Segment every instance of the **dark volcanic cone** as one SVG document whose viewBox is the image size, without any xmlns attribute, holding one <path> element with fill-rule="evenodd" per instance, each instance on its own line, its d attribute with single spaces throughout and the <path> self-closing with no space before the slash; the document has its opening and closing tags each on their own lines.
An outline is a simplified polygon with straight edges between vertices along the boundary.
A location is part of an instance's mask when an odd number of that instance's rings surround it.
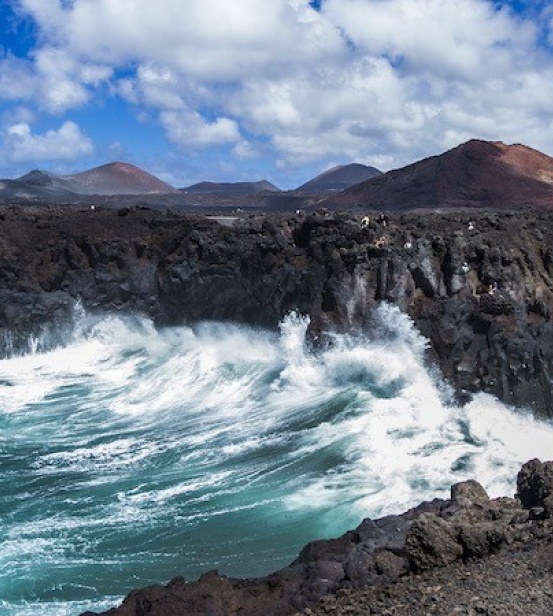
<svg viewBox="0 0 553 616">
<path fill-rule="evenodd" d="M 296 189 L 297 191 L 318 193 L 329 191 L 341 191 L 372 178 L 381 175 L 381 172 L 376 168 L 357 163 L 338 166 L 330 169 L 317 176 Z"/>
<path fill-rule="evenodd" d="M 159 194 L 178 193 L 176 189 L 154 176 L 131 164 L 119 162 L 114 162 L 83 172 L 63 177 L 79 185 L 83 194 L 111 195 L 120 194 Z"/>
<path fill-rule="evenodd" d="M 440 155 L 428 158 L 398 170 L 394 170 L 355 186 L 325 201 L 324 206 L 331 208 L 345 208 L 359 206 L 370 209 L 401 210 L 416 208 L 451 208 L 513 209 L 528 208 L 546 210 L 553 208 L 553 158 L 523 145 L 506 145 L 501 142 L 472 140 Z"/>
</svg>

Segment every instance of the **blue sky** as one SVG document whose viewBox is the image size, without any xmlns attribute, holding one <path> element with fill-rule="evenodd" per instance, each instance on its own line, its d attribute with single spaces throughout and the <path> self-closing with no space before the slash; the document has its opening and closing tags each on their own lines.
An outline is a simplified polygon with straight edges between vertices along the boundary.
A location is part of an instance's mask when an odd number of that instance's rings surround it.
<svg viewBox="0 0 553 616">
<path fill-rule="evenodd" d="M 553 5 L 546 1 L 437 0 L 178 0 L 0 0 L 0 177 L 16 177 L 35 167 L 66 174 L 115 160 L 132 162 L 179 187 L 199 181 L 239 181 L 267 179 L 282 188 L 293 188 L 335 164 L 360 162 L 388 170 L 446 150 L 474 137 L 529 145 L 553 156 Z"/>
</svg>

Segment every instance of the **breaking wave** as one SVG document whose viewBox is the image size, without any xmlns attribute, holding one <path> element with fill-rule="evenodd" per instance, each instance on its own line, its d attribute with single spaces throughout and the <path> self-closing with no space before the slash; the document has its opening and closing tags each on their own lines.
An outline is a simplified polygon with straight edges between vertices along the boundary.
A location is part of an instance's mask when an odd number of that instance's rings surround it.
<svg viewBox="0 0 553 616">
<path fill-rule="evenodd" d="M 493 495 L 514 493 L 513 479 L 520 464 L 531 457 L 551 457 L 553 426 L 481 393 L 465 406 L 454 405 L 447 386 L 424 364 L 425 339 L 417 333 L 408 318 L 393 307 L 382 304 L 365 334 L 335 336 L 330 346 L 314 351 L 304 343 L 308 320 L 292 313 L 275 333 L 221 322 L 158 330 L 147 318 L 80 315 L 64 345 L 44 351 L 36 344 L 33 352 L 0 361 L 0 509 L 3 537 L 0 547 L 0 614 L 70 614 L 107 608 L 119 602 L 125 590 L 182 575 L 191 580 L 209 568 L 238 577 L 265 574 L 289 563 L 308 540 L 338 535 L 367 518 L 405 510 L 424 499 L 447 496 L 450 484 L 475 476 Z"/>
</svg>

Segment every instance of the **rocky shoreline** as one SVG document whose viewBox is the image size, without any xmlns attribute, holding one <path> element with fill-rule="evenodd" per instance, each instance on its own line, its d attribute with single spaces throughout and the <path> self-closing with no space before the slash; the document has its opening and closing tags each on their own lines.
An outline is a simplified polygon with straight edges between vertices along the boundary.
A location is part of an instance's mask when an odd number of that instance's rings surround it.
<svg viewBox="0 0 553 616">
<path fill-rule="evenodd" d="M 91 311 L 123 311 L 147 314 L 160 326 L 190 323 L 200 320 L 226 320 L 273 328 L 292 310 L 309 315 L 311 342 L 323 345 L 327 331 L 362 331 L 379 301 L 393 303 L 410 316 L 430 344 L 428 354 L 460 396 L 480 391 L 493 393 L 505 402 L 529 408 L 542 417 L 552 417 L 551 377 L 553 365 L 553 215 L 546 213 L 422 212 L 385 216 L 321 212 L 289 214 L 244 214 L 229 218 L 135 208 L 83 210 L 0 206 L 0 338 L 3 354 L 27 349 L 31 335 L 43 345 L 55 344 L 72 318 L 76 303 Z"/>
<path fill-rule="evenodd" d="M 425 212 L 390 215 L 317 212 L 290 214 L 249 213 L 223 218 L 139 208 L 69 210 L 58 207 L 4 207 L 0 207 L 0 338 L 2 354 L 24 351 L 32 344 L 47 347 L 61 342 L 79 304 L 87 311 L 137 312 L 150 316 L 159 327 L 211 319 L 233 321 L 273 328 L 292 310 L 310 315 L 310 341 L 314 346 L 325 344 L 328 331 L 364 331 L 375 307 L 383 301 L 397 305 L 429 340 L 428 359 L 437 365 L 460 397 L 484 390 L 506 402 L 530 408 L 540 417 L 553 418 L 551 383 L 553 357 L 553 215 L 547 213 Z M 453 604 L 448 612 L 438 590 L 421 595 L 419 604 L 404 604 L 417 588 L 448 588 L 438 572 L 449 571 L 460 580 L 476 558 L 492 556 L 527 567 L 530 560 L 551 558 L 553 466 L 533 461 L 522 470 L 518 486 L 519 499 L 489 499 L 479 484 L 469 482 L 453 487 L 451 500 L 426 503 L 402 515 L 366 521 L 337 540 L 310 543 L 289 567 L 260 580 L 230 580 L 211 571 L 192 584 L 177 578 L 168 585 L 132 592 L 121 607 L 106 613 L 113 615 L 229 614 L 350 613 L 457 613 Z M 468 598 L 459 613 L 500 613 Z M 537 598 L 534 615 L 553 612 L 551 593 Z"/>
<path fill-rule="evenodd" d="M 105 611 L 102 616 L 226 616 L 242 614 L 252 616 L 284 616 L 302 611 L 304 615 L 336 613 L 341 614 L 496 614 L 501 613 L 550 614 L 553 606 L 553 463 L 535 459 L 526 463 L 518 473 L 516 497 L 489 498 L 483 487 L 473 479 L 452 486 L 450 499 L 427 502 L 401 515 L 393 515 L 374 520 L 367 518 L 355 529 L 336 539 L 309 543 L 289 566 L 264 578 L 245 580 L 228 579 L 215 571 L 204 574 L 197 582 L 186 583 L 182 578 L 173 579 L 167 586 L 154 586 L 130 592 L 120 607 Z M 532 562 L 540 581 L 538 586 L 516 576 L 518 569 L 531 569 Z M 494 611 L 499 601 L 507 601 L 513 611 Z M 495 559 L 481 566 L 478 561 L 493 555 Z M 488 577 L 486 571 L 495 567 L 499 570 Z M 89 612 L 81 616 L 94 616 Z M 477 591 L 481 596 L 470 594 Z"/>
</svg>

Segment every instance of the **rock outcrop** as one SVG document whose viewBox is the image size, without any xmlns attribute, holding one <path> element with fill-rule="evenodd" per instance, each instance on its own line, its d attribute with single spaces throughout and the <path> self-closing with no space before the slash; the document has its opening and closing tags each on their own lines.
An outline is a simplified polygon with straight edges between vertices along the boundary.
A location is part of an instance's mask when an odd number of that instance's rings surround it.
<svg viewBox="0 0 553 616">
<path fill-rule="evenodd" d="M 407 313 L 430 343 L 428 354 L 460 395 L 478 391 L 491 392 L 506 402 L 528 407 L 543 416 L 553 417 L 551 386 L 553 360 L 553 217 L 548 214 L 418 214 L 367 217 L 321 212 L 293 215 L 247 215 L 232 221 L 135 208 L 116 210 L 80 210 L 0 207 L 0 335 L 4 353 L 25 349 L 30 335 L 52 344 L 63 333 L 77 300 L 88 310 L 138 311 L 151 316 L 160 325 L 187 323 L 204 319 L 230 320 L 273 328 L 292 309 L 311 316 L 311 339 L 321 345 L 328 330 L 352 331 L 367 328 L 373 311 L 378 302 L 391 302 Z"/>
<path fill-rule="evenodd" d="M 213 571 L 205 574 L 197 582 L 187 583 L 181 578 L 174 579 L 166 586 L 154 586 L 130 592 L 120 607 L 105 612 L 105 616 L 175 616 L 207 614 L 214 616 L 230 616 L 234 614 L 247 614 L 251 616 L 283 616 L 317 603 L 322 597 L 376 585 L 388 585 L 407 575 L 447 566 L 457 562 L 483 558 L 506 549 L 522 549 L 533 541 L 551 542 L 552 515 L 542 515 L 539 519 L 517 498 L 490 499 L 483 488 L 475 480 L 452 486 L 450 500 L 435 500 L 421 505 L 401 515 L 372 520 L 367 518 L 355 529 L 336 539 L 312 542 L 304 548 L 297 559 L 287 567 L 265 578 L 242 580 L 228 578 Z M 541 502 L 544 484 L 549 486 L 553 463 L 534 460 L 524 466 L 518 477 L 518 486 L 528 486 L 530 503 Z"/>
</svg>

